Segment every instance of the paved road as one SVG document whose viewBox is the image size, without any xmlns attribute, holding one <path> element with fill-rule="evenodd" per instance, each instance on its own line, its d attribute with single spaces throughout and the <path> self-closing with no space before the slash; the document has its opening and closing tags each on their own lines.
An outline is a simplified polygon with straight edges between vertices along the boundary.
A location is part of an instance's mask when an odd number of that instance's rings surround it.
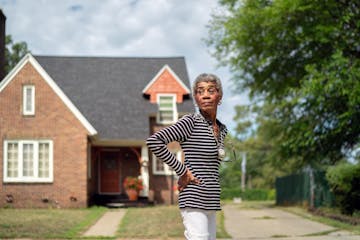
<svg viewBox="0 0 360 240">
<path fill-rule="evenodd" d="M 232 239 L 241 240 L 292 240 L 360 240 L 360 236 L 351 234 L 350 232 L 342 231 L 338 231 L 334 228 L 320 223 L 311 221 L 290 213 L 277 209 L 270 208 L 256 209 L 241 209 L 240 211 L 239 205 L 226 205 L 223 207 L 225 219 L 225 227 L 227 231 L 232 237 Z"/>
</svg>

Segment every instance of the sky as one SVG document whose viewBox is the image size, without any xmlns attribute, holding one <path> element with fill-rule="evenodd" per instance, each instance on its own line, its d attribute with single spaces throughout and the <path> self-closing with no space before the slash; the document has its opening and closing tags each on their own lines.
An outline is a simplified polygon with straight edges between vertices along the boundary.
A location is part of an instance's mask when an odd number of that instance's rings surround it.
<svg viewBox="0 0 360 240">
<path fill-rule="evenodd" d="M 245 95 L 233 95 L 231 91 L 233 87 L 230 80 L 231 75 L 226 67 L 218 68 L 218 61 L 209 53 L 213 50 L 205 44 L 204 39 L 208 38 L 208 25 L 212 14 L 219 11 L 220 7 L 216 0 L 64 0 L 0 0 L 0 7 L 6 17 L 6 34 L 12 36 L 14 42 L 26 42 L 30 51 L 35 55 L 68 56 L 100 56 L 123 57 L 185 57 L 190 81 L 194 80 L 200 73 L 206 72 L 218 75 L 222 81 L 224 92 L 223 100 L 218 109 L 218 117 L 228 128 L 232 133 L 235 126 L 233 119 L 235 112 L 233 106 L 249 102 Z"/>
</svg>

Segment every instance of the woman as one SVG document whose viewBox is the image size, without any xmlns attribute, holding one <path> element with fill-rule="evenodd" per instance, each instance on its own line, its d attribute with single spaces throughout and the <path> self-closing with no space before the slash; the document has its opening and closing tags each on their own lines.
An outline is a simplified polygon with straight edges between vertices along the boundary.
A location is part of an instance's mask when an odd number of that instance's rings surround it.
<svg viewBox="0 0 360 240">
<path fill-rule="evenodd" d="M 187 239 L 216 239 L 216 211 L 221 210 L 220 205 L 220 192 L 219 171 L 220 161 L 225 157 L 224 145 L 224 141 L 227 131 L 226 126 L 216 119 L 217 113 L 217 108 L 221 103 L 223 93 L 220 79 L 216 75 L 203 73 L 199 75 L 194 82 L 192 92 L 199 110 L 199 113 L 190 114 L 183 117 L 175 124 L 159 131 L 147 139 L 147 144 L 149 148 L 155 156 L 161 159 L 173 169 L 179 177 L 178 183 L 179 195 L 179 206 L 183 220 L 185 230 L 184 234 Z M 185 156 L 184 164 L 176 158 L 175 155 L 170 152 L 166 145 L 173 141 L 178 141 L 180 144 Z"/>
</svg>

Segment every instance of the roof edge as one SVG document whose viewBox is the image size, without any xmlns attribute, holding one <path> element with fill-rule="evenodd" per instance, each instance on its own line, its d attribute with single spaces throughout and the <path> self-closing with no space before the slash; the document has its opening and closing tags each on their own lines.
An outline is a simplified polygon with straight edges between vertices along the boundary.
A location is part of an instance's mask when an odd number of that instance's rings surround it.
<svg viewBox="0 0 360 240">
<path fill-rule="evenodd" d="M 0 93 L 12 80 L 17 74 L 25 65 L 25 64 L 30 63 L 35 69 L 49 85 L 59 97 L 75 116 L 83 125 L 86 128 L 90 135 L 98 135 L 96 130 L 76 107 L 60 88 L 44 69 L 39 63 L 31 54 L 32 53 L 27 53 L 19 62 L 10 72 L 4 79 L 0 84 Z"/>
</svg>

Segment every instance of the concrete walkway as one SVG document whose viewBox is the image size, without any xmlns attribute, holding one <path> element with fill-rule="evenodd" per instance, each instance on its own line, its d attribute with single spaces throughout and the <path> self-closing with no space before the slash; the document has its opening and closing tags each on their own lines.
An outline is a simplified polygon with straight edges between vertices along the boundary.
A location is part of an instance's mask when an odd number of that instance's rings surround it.
<svg viewBox="0 0 360 240">
<path fill-rule="evenodd" d="M 338 231 L 334 228 L 327 225 L 312 221 L 290 213 L 277 209 L 272 208 L 254 209 L 239 209 L 240 205 L 225 205 L 223 208 L 225 219 L 225 227 L 227 231 L 232 237 L 232 239 L 247 240 L 251 239 L 272 240 L 275 238 L 279 240 L 356 240 L 360 240 L 360 236 L 351 234 L 350 232 L 342 231 Z"/>
<path fill-rule="evenodd" d="M 126 211 L 125 209 L 118 209 L 116 210 L 112 210 L 107 212 L 89 229 L 83 234 L 83 236 L 100 237 L 100 236 L 105 237 L 111 237 L 115 236 L 122 219 Z"/>
</svg>

